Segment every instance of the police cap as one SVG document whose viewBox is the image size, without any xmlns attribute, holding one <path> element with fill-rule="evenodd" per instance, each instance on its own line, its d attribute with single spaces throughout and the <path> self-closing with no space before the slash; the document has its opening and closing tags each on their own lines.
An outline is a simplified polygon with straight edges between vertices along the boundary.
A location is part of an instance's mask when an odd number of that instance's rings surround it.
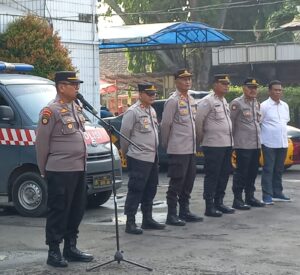
<svg viewBox="0 0 300 275">
<path fill-rule="evenodd" d="M 187 70 L 189 69 L 183 68 L 185 69 L 180 69 L 177 71 L 176 71 L 174 75 L 175 79 L 179 78 L 190 77 L 192 76 L 192 73 Z"/>
<path fill-rule="evenodd" d="M 243 83 L 243 85 L 248 86 L 252 86 L 257 87 L 259 85 L 256 79 L 252 77 L 247 77 Z"/>
<path fill-rule="evenodd" d="M 157 92 L 157 88 L 151 83 L 142 83 L 138 84 L 138 90 L 141 94 L 143 92 L 149 95 L 155 95 Z"/>
<path fill-rule="evenodd" d="M 83 81 L 77 78 L 76 73 L 77 72 L 69 71 L 60 71 L 55 73 L 55 83 L 61 82 L 64 81 L 72 83 L 83 83 Z"/>
<path fill-rule="evenodd" d="M 221 82 L 230 84 L 230 80 L 228 74 L 217 74 L 215 75 L 214 76 L 214 81 L 213 81 L 214 83 Z"/>
</svg>

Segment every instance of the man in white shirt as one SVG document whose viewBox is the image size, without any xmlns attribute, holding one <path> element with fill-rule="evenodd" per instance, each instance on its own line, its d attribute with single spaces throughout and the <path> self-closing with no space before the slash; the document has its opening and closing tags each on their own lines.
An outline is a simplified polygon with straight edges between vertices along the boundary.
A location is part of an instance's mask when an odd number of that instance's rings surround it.
<svg viewBox="0 0 300 275">
<path fill-rule="evenodd" d="M 281 100 L 282 94 L 282 86 L 280 81 L 276 80 L 270 82 L 269 87 L 269 98 L 261 104 L 261 113 L 262 117 L 261 124 L 261 139 L 264 162 L 261 182 L 263 195 L 263 200 L 265 204 L 273 204 L 273 201 L 291 201 L 288 197 L 283 194 L 282 175 L 284 168 L 284 161 L 286 156 L 288 144 L 287 129 L 287 124 L 290 120 L 289 107 L 286 103 Z"/>
</svg>

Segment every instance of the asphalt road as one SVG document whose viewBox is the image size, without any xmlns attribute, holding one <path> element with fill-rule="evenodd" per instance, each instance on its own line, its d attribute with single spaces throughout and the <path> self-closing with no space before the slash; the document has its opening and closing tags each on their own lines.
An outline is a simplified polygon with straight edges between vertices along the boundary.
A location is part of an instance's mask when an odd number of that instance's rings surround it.
<svg viewBox="0 0 300 275">
<path fill-rule="evenodd" d="M 117 248 L 116 243 L 113 203 L 112 199 L 103 206 L 96 209 L 88 209 L 86 213 L 80 229 L 79 247 L 94 254 L 95 260 L 91 263 L 70 263 L 67 269 L 56 269 L 46 265 L 47 247 L 44 243 L 44 234 L 45 218 L 28 218 L 19 216 L 11 209 L 0 210 L 0 274 L 130 274 L 160 274 L 171 275 L 176 274 L 225 275 L 238 274 L 287 275 L 300 274 L 300 221 L 299 217 L 300 205 L 300 166 L 294 166 L 284 173 L 284 192 L 293 198 L 293 202 L 278 202 L 271 206 L 267 206 L 262 209 L 252 209 L 248 211 L 237 211 L 232 215 L 225 215 L 220 218 L 205 218 L 203 223 L 190 223 L 180 228 L 169 226 L 164 230 L 158 231 L 148 230 L 142 235 L 137 236 L 126 234 L 124 230 L 125 219 L 123 212 L 126 191 L 126 184 L 117 193 L 120 249 L 124 251 L 123 255 L 125 260 L 131 260 L 153 268 L 152 272 L 125 262 L 118 263 L 114 262 L 103 267 L 96 268 L 88 273 L 85 269 L 114 259 Z M 167 188 L 168 180 L 165 173 L 160 173 L 160 184 L 155 201 L 154 216 L 159 222 L 164 222 L 166 217 L 165 193 Z M 203 182 L 203 173 L 199 172 L 197 176 L 191 202 L 191 207 L 194 212 L 203 215 L 204 211 L 204 202 L 202 198 Z M 225 204 L 232 205 L 231 178 L 230 178 L 225 199 Z M 260 175 L 257 180 L 257 197 L 261 199 Z M 141 222 L 140 212 L 137 216 L 137 223 Z M 124 173 L 124 181 L 127 182 L 127 175 Z"/>
</svg>

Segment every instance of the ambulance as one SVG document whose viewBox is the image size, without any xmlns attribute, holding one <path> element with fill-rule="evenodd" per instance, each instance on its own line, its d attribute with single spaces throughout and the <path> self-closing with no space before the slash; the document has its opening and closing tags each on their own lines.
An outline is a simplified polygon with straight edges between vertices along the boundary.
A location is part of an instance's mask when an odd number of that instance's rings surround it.
<svg viewBox="0 0 300 275">
<path fill-rule="evenodd" d="M 56 97 L 56 92 L 55 86 L 53 82 L 47 79 L 25 74 L 28 71 L 32 70 L 33 66 L 25 64 L 11 64 L 0 61 L 0 206 L 13 206 L 21 215 L 35 217 L 43 215 L 47 209 L 47 185 L 44 179 L 40 175 L 37 164 L 35 147 L 36 129 L 39 117 L 40 110 Z M 111 157 L 109 137 L 105 129 L 101 126 L 92 124 L 87 117 L 85 139 L 87 146 L 87 175 L 86 179 L 88 206 L 95 207 L 104 204 L 110 197 L 112 193 L 113 175 L 115 179 L 115 185 L 116 189 L 122 186 L 122 172 L 120 159 L 117 148 L 113 145 L 113 153 Z M 114 167 L 114 173 L 112 173 L 112 167 Z"/>
</svg>

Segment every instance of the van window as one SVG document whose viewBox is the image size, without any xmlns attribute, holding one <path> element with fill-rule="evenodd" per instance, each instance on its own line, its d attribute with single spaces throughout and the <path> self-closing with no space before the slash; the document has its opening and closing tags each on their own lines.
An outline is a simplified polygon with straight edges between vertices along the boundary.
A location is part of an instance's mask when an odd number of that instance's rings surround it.
<svg viewBox="0 0 300 275">
<path fill-rule="evenodd" d="M 21 84 L 23 85 L 10 85 L 6 86 L 7 88 L 18 103 L 34 124 L 37 124 L 39 119 L 39 114 L 42 108 L 46 106 L 48 103 L 54 99 L 56 95 L 56 90 L 54 85 L 49 85 Z"/>
</svg>

